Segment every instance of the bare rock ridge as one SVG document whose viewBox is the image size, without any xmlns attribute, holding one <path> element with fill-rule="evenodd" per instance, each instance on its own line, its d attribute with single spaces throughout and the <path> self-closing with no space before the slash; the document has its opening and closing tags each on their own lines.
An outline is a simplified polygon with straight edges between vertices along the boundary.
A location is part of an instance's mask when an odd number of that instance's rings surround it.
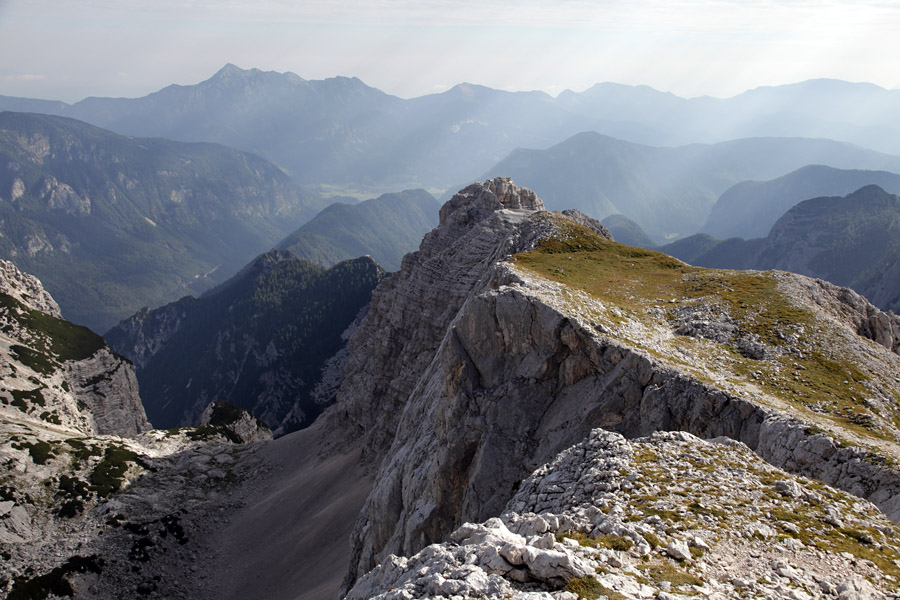
<svg viewBox="0 0 900 600">
<path fill-rule="evenodd" d="M 0 292 L 9 295 L 29 308 L 37 310 L 57 318 L 62 318 L 59 306 L 42 285 L 36 277 L 19 271 L 13 263 L 5 260 L 0 260 Z"/>
<path fill-rule="evenodd" d="M 527 248 L 537 238 L 536 223 L 527 218 L 536 210 L 543 210 L 543 205 L 533 192 L 514 186 L 508 178 L 497 178 L 481 184 L 474 184 L 462 190 L 441 208 L 439 226 L 424 237 L 419 250 L 404 257 L 402 269 L 384 280 L 373 292 L 370 311 L 356 335 L 350 340 L 351 352 L 344 382 L 338 397 L 340 427 L 360 435 L 363 439 L 366 459 L 376 464 L 387 451 L 401 407 L 417 382 L 415 375 L 426 369 L 452 320 L 473 291 L 484 286 L 487 267 L 513 253 Z"/>
<path fill-rule="evenodd" d="M 62 319 L 57 305 L 35 277 L 21 273 L 10 261 L 0 261 L 0 294 L 4 299 L 0 308 L 3 331 L 0 335 L 1 402 L 5 409 L 18 411 L 16 415 L 34 419 L 46 425 L 57 425 L 88 434 L 134 435 L 150 429 L 140 398 L 133 365 L 110 350 L 101 338 L 86 328 L 74 325 Z"/>
<path fill-rule="evenodd" d="M 347 596 L 347 600 L 446 597 L 531 600 L 566 600 L 603 595 L 612 598 L 673 600 L 680 597 L 735 598 L 748 594 L 768 598 L 897 598 L 894 558 L 900 555 L 893 524 L 871 504 L 807 479 L 794 477 L 765 463 L 745 446 L 726 438 L 705 441 L 683 432 L 662 432 L 629 441 L 618 434 L 597 429 L 581 442 L 563 451 L 528 477 L 500 515 L 479 523 L 463 523 L 442 544 L 434 544 L 409 557 L 391 556 L 359 580 Z M 837 524 L 854 529 L 860 539 L 844 543 Z"/>
<path fill-rule="evenodd" d="M 723 437 L 742 442 L 771 465 L 830 484 L 872 501 L 894 520 L 900 519 L 900 475 L 898 469 L 896 373 L 900 371 L 893 317 L 843 289 L 786 273 L 748 273 L 700 270 L 660 254 L 615 245 L 589 222 L 543 211 L 543 202 L 505 177 L 466 187 L 441 209 L 439 226 L 425 237 L 418 252 L 406 256 L 402 269 L 375 288 L 370 312 L 351 341 L 351 355 L 336 406 L 324 416 L 329 429 L 361 442 L 365 462 L 375 471 L 374 486 L 356 522 L 345 592 L 364 574 L 393 555 L 410 556 L 447 536 L 465 522 L 482 522 L 500 515 L 528 475 L 600 427 L 634 439 L 661 430 L 681 430 L 705 439 Z M 819 390 L 815 379 L 822 364 L 824 376 L 847 379 Z M 703 334 L 726 326 L 733 335 Z M 604 289 L 595 290 L 604 276 L 610 278 Z"/>
</svg>

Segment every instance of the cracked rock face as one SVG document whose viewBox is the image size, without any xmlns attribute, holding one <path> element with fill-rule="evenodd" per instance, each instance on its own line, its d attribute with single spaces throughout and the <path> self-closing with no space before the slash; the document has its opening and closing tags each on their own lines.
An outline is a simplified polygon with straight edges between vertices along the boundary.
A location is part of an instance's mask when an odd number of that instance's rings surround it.
<svg viewBox="0 0 900 600">
<path fill-rule="evenodd" d="M 727 437 L 745 444 L 769 463 L 836 486 L 876 503 L 887 514 L 900 519 L 900 477 L 891 457 L 900 456 L 895 443 L 844 427 L 852 390 L 834 390 L 832 407 L 796 400 L 809 384 L 804 364 L 837 364 L 817 354 L 823 343 L 869 370 L 871 429 L 897 440 L 891 374 L 900 364 L 884 328 L 877 334 L 870 323 L 884 320 L 872 305 L 842 301 L 840 288 L 804 288 L 818 284 L 800 276 L 758 274 L 750 283 L 726 273 L 701 272 L 658 254 L 625 249 L 614 267 L 609 299 L 589 286 L 605 269 L 602 253 L 619 250 L 587 224 L 545 211 L 506 208 L 489 182 L 465 188 L 441 209 L 441 225 L 424 239 L 420 251 L 405 258 L 403 269 L 375 291 L 371 312 L 351 341 L 351 357 L 331 425 L 359 433 L 376 482 L 358 518 L 352 538 L 353 553 L 345 588 L 392 555 L 411 556 L 433 543 L 440 543 L 465 522 L 480 523 L 499 515 L 532 471 L 600 427 L 633 438 L 661 430 L 681 430 L 703 438 Z M 782 321 L 752 312 L 751 295 L 726 303 L 740 285 L 767 298 L 797 297 L 798 306 L 782 309 Z M 641 296 L 646 275 L 636 269 L 643 261 L 664 266 L 649 274 L 694 296 Z M 530 250 L 547 243 L 550 276 L 526 268 Z M 584 289 L 563 282 L 587 268 Z M 684 545 L 672 539 L 670 558 L 684 556 Z M 509 201 L 514 207 L 540 205 Z"/>
<path fill-rule="evenodd" d="M 101 338 L 89 330 L 62 320 L 58 307 L 36 278 L 20 272 L 12 263 L 0 260 L 0 320 L 2 327 L 0 334 L 0 409 L 15 419 L 33 419 L 43 426 L 56 426 L 73 429 L 88 434 L 135 435 L 151 428 L 140 400 L 133 365 L 110 350 Z"/>
<path fill-rule="evenodd" d="M 896 598 L 899 549 L 894 526 L 873 505 L 813 481 L 796 478 L 763 462 L 742 444 L 726 439 L 704 441 L 684 432 L 664 433 L 630 441 L 617 434 L 597 429 L 529 476 L 501 514 L 482 523 L 464 523 L 442 544 L 432 544 L 409 558 L 392 555 L 358 581 L 347 596 L 347 600 L 469 597 L 572 600 L 589 594 L 631 599 L 695 596 L 719 599 L 748 596 L 771 598 Z"/>
<path fill-rule="evenodd" d="M 23 273 L 17 269 L 12 262 L 0 259 L 0 292 L 10 295 L 24 305 L 57 318 L 61 318 L 61 313 L 58 304 L 43 287 L 38 279 L 28 274 Z"/>
</svg>

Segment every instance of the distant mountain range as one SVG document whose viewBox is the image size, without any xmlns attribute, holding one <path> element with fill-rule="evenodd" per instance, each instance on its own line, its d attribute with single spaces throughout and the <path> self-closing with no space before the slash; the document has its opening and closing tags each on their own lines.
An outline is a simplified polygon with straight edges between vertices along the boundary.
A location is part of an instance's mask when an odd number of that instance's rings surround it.
<svg viewBox="0 0 900 600">
<path fill-rule="evenodd" d="M 387 194 L 356 204 L 334 203 L 324 209 L 311 220 L 276 246 L 299 257 L 327 266 L 352 258 L 369 255 L 381 266 L 390 272 L 399 270 L 403 256 L 417 248 L 423 236 L 438 224 L 438 210 L 440 206 L 436 199 L 427 192 L 420 189 Z"/>
<path fill-rule="evenodd" d="M 846 170 L 819 165 L 809 165 L 781 177 L 768 181 L 747 181 L 739 183 L 725 191 L 713 206 L 708 219 L 701 232 L 723 239 L 734 237 L 753 238 L 766 236 L 779 217 L 800 201 L 823 196 L 843 196 L 867 185 L 874 184 L 891 193 L 900 194 L 900 175 L 886 171 Z"/>
<path fill-rule="evenodd" d="M 779 269 L 819 278 L 856 290 L 882 309 L 900 311 L 900 198 L 874 185 L 868 185 L 844 197 L 821 197 L 800 202 L 780 217 L 766 237 L 747 240 L 736 238 L 721 241 L 706 234 L 697 234 L 658 249 L 691 264 L 704 267 L 750 269 Z"/>
<path fill-rule="evenodd" d="M 370 257 L 345 261 L 328 269 L 276 249 L 255 259 L 230 280 L 198 298 L 188 297 L 154 310 L 142 310 L 109 331 L 105 337 L 112 348 L 135 363 L 144 406 L 152 423 L 161 428 L 199 424 L 202 412 L 212 401 L 223 401 L 245 408 L 266 422 L 277 434 L 307 426 L 332 400 L 342 377 L 348 335 L 343 335 L 368 303 L 372 291 L 385 273 Z"/>
<path fill-rule="evenodd" d="M 324 205 L 321 199 L 301 188 L 275 166 L 256 156 L 217 145 L 124 137 L 69 118 L 6 112 L 0 116 L 0 256 L 37 275 L 62 306 L 65 317 L 102 332 L 142 306 L 162 304 L 190 292 L 197 293 L 229 277 L 254 256 L 268 249 L 311 217 Z"/>
<path fill-rule="evenodd" d="M 550 209 L 573 207 L 599 219 L 614 214 L 621 214 L 636 222 L 658 243 L 668 237 L 683 236 L 697 231 L 706 221 L 712 207 L 722 193 L 735 184 L 750 179 L 772 179 L 810 164 L 822 164 L 845 169 L 881 169 L 900 172 L 900 157 L 883 154 L 841 142 L 798 138 L 757 138 L 737 140 L 710 145 L 698 144 L 676 147 L 652 147 L 619 140 L 596 133 L 583 133 L 545 150 L 516 150 L 486 173 L 482 179 L 497 175 L 510 176 L 519 183 L 536 191 Z"/>
<path fill-rule="evenodd" d="M 126 135 L 159 136 L 185 141 L 213 141 L 256 153 L 286 169 L 299 183 L 337 185 L 377 191 L 415 187 L 443 190 L 473 179 L 517 148 L 547 148 L 580 132 L 593 131 L 637 143 L 671 146 L 715 142 L 748 137 L 784 136 L 833 139 L 900 155 L 900 91 L 889 91 L 873 85 L 830 80 L 814 80 L 791 85 L 758 88 L 726 100 L 706 97 L 687 99 L 642 86 L 601 83 L 583 92 L 566 91 L 555 98 L 541 92 L 509 92 L 463 83 L 443 93 L 405 100 L 384 93 L 354 78 L 339 77 L 308 82 L 295 74 L 244 70 L 229 64 L 206 81 L 188 86 L 172 85 L 142 98 L 88 98 L 74 104 L 0 96 L 0 110 L 34 111 L 73 117 Z"/>
</svg>

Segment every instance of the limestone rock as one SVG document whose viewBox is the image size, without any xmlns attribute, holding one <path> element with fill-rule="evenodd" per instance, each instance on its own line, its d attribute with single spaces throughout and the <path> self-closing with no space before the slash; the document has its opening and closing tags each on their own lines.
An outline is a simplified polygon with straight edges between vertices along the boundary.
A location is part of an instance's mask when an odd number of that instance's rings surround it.
<svg viewBox="0 0 900 600">
<path fill-rule="evenodd" d="M 13 420 L 28 418 L 46 425 L 64 427 L 87 434 L 135 435 L 150 428 L 139 395 L 133 365 L 110 350 L 101 338 L 86 328 L 75 325 L 62 319 L 57 305 L 35 278 L 20 272 L 10 263 L 3 261 L 0 265 L 0 286 L 7 298 L 0 307 L 0 321 L 4 325 L 0 337 L 0 410 Z"/>
<path fill-rule="evenodd" d="M 274 439 L 269 427 L 263 422 L 244 409 L 225 402 L 217 401 L 209 404 L 202 414 L 200 421 L 200 426 L 213 426 L 221 429 L 237 443 L 250 443 Z"/>
<path fill-rule="evenodd" d="M 773 465 L 836 485 L 877 503 L 887 514 L 900 519 L 900 473 L 886 463 L 864 459 L 868 452 L 900 453 L 874 440 L 863 448 L 837 440 L 796 410 L 783 382 L 787 378 L 801 379 L 809 354 L 820 349 L 863 366 L 877 384 L 868 383 L 866 418 L 891 436 L 893 374 L 900 368 L 898 357 L 861 338 L 862 313 L 840 299 L 841 291 L 802 277 L 781 273 L 751 275 L 791 310 L 806 311 L 821 325 L 815 331 L 795 321 L 772 325 L 720 299 L 735 290 L 674 260 L 666 264 L 686 287 L 684 297 L 603 296 L 566 283 L 566 260 L 579 258 L 577 246 L 558 260 L 557 276 L 539 274 L 520 266 L 515 255 L 532 250 L 544 239 L 565 246 L 568 217 L 539 211 L 540 205 L 510 182 L 494 180 L 465 188 L 442 208 L 440 225 L 425 237 L 419 251 L 405 257 L 402 270 L 376 288 L 369 314 L 351 341 L 351 354 L 336 407 L 326 418 L 330 429 L 358 434 L 365 460 L 375 474 L 375 485 L 357 519 L 347 586 L 392 554 L 410 556 L 432 543 L 439 543 L 464 522 L 481 522 L 500 513 L 529 473 L 600 426 L 632 438 L 662 430 L 680 430 L 705 438 L 729 438 L 748 446 Z M 637 555 L 653 552 L 651 544 L 639 529 L 609 514 L 592 529 L 627 537 Z M 560 495 L 596 492 L 625 484 L 611 475 L 610 481 L 596 480 L 589 492 L 562 480 L 538 501 L 535 512 L 550 510 Z M 729 365 L 742 360 L 776 371 L 787 359 L 796 373 L 743 374 Z M 585 244 L 598 253 L 610 241 L 594 238 Z M 614 267 L 625 272 L 636 264 L 625 258 Z M 842 401 L 861 403 L 838 389 Z M 681 333 L 672 318 L 688 327 Z M 679 332 L 696 341 L 681 342 Z"/>
<path fill-rule="evenodd" d="M 687 560 L 691 558 L 690 550 L 686 542 L 682 540 L 673 540 L 666 548 L 666 553 L 673 558 L 680 561 Z"/>
<path fill-rule="evenodd" d="M 676 598 L 695 594 L 710 598 L 758 597 L 781 598 L 897 598 L 894 576 L 859 558 L 870 551 L 861 546 L 853 546 L 855 554 L 827 549 L 840 534 L 826 526 L 809 525 L 804 533 L 819 546 L 791 545 L 790 554 L 768 540 L 745 536 L 747 528 L 766 526 L 766 513 L 786 513 L 801 521 L 815 520 L 824 508 L 801 499 L 760 492 L 771 487 L 771 480 L 801 482 L 767 465 L 745 446 L 728 441 L 709 442 L 681 432 L 661 433 L 630 441 L 617 434 L 595 429 L 583 441 L 563 451 L 529 475 L 500 518 L 460 526 L 445 543 L 431 545 L 408 558 L 392 555 L 357 581 L 346 597 L 351 600 L 436 597 L 563 599 L 582 589 L 629 599 Z M 848 494 L 825 488 L 822 497 L 833 503 L 853 502 L 854 528 L 874 529 L 886 521 L 873 506 L 851 500 Z M 642 536 L 654 541 L 655 550 L 642 559 L 634 555 L 627 540 Z M 880 562 L 898 550 L 890 545 L 875 557 Z M 604 530 L 595 536 L 584 535 L 593 527 Z M 547 539 L 563 539 L 547 549 Z M 686 538 L 700 551 L 691 554 Z M 703 505 L 695 500 L 703 490 Z"/>
<path fill-rule="evenodd" d="M 0 259 L 0 293 L 8 294 L 26 306 L 58 318 L 62 318 L 58 304 L 43 287 L 39 280 L 33 276 L 23 273 L 11 262 Z"/>
</svg>

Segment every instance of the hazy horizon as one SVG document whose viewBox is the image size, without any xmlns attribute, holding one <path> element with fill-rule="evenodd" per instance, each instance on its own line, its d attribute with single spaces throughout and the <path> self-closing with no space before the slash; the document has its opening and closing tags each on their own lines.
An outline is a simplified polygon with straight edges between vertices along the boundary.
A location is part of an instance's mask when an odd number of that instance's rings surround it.
<svg viewBox="0 0 900 600">
<path fill-rule="evenodd" d="M 709 94 L 698 96 L 683 96 L 667 90 L 662 90 L 648 84 L 627 84 L 611 81 L 600 81 L 589 85 L 583 89 L 574 89 L 566 88 L 552 94 L 543 90 L 527 89 L 515 90 L 496 88 L 486 84 L 468 81 L 459 81 L 438 92 L 427 92 L 421 95 L 440 94 L 462 85 L 470 85 L 511 92 L 543 92 L 555 98 L 566 92 L 584 92 L 596 86 L 608 84 L 639 88 L 649 88 L 661 93 L 668 93 L 686 99 L 705 97 L 710 97 L 720 99 L 728 99 L 756 89 L 801 84 L 813 81 L 838 81 L 851 84 L 872 85 L 888 91 L 900 91 L 895 88 L 885 88 L 871 82 L 860 81 L 854 82 L 832 78 L 815 78 L 772 85 L 762 85 L 746 89 L 728 96 L 713 96 Z M 171 85 L 186 86 L 196 85 L 212 78 L 224 68 L 230 64 L 244 71 L 251 71 L 256 70 L 284 75 L 289 73 L 310 81 L 318 81 L 339 78 L 357 78 L 366 85 L 380 90 L 391 95 L 397 96 L 357 76 L 352 74 L 337 74 L 317 79 L 307 78 L 293 71 L 278 71 L 249 66 L 234 65 L 234 63 L 226 63 L 219 69 L 205 77 L 192 82 L 177 83 L 172 82 L 138 95 L 130 96 L 105 96 L 98 94 L 92 94 L 72 100 L 65 100 L 53 97 L 23 96 L 17 96 L 5 93 L 0 88 L 0 96 L 29 98 L 37 100 L 60 101 L 70 104 L 75 104 L 82 100 L 93 97 L 132 98 L 139 98 L 159 91 Z M 407 99 L 422 96 L 398 96 Z"/>
<path fill-rule="evenodd" d="M 687 98 L 707 95 L 726 99 L 751 89 L 823 78 L 874 84 L 887 89 L 900 89 L 900 77 L 892 63 L 900 48 L 900 7 L 883 1 L 809 0 L 742 2 L 735 0 L 660 0 L 591 2 L 583 0 L 524 0 L 440 1 L 378 0 L 364 5 L 346 0 L 311 0 L 298 5 L 284 0 L 177 3 L 173 0 L 89 0 L 76 6 L 56 0 L 0 0 L 0 52 L 11 59 L 0 67 L 0 95 L 75 102 L 89 96 L 140 97 L 172 84 L 191 85 L 207 79 L 227 63 L 266 71 L 291 72 L 310 80 L 337 76 L 358 77 L 369 85 L 404 99 L 444 91 L 463 81 L 509 91 L 543 91 L 554 97 L 567 88 L 577 92 L 605 82 L 647 86 Z"/>
</svg>

